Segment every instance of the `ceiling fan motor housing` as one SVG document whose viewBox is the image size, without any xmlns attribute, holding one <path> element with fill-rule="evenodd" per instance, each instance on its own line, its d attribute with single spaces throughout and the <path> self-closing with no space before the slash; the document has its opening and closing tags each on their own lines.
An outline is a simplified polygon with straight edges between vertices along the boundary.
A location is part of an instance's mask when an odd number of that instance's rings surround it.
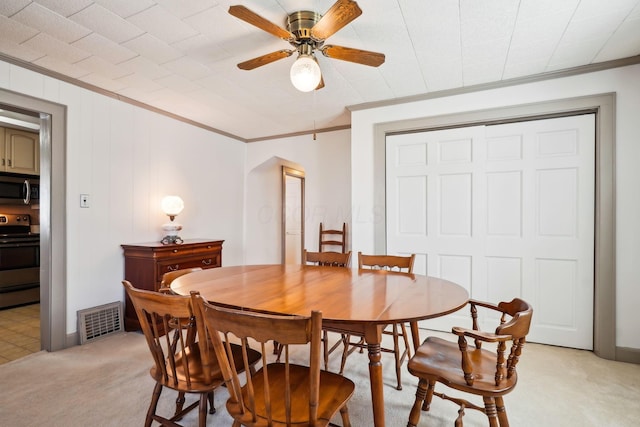
<svg viewBox="0 0 640 427">
<path fill-rule="evenodd" d="M 322 15 L 312 11 L 298 11 L 289 15 L 287 19 L 287 29 L 296 36 L 297 40 L 311 39 L 311 30 L 316 23 L 321 19 Z"/>
</svg>

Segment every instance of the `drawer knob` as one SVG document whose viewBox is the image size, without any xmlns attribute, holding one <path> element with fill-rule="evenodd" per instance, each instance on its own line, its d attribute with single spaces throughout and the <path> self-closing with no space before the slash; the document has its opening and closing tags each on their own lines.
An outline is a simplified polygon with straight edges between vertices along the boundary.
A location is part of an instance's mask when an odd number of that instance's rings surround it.
<svg viewBox="0 0 640 427">
<path fill-rule="evenodd" d="M 207 265 L 207 266 L 212 264 L 212 259 L 203 259 L 202 262 L 203 265 Z"/>
<path fill-rule="evenodd" d="M 179 251 L 177 249 L 173 249 L 173 253 L 177 253 Z"/>
<path fill-rule="evenodd" d="M 170 271 L 174 271 L 179 270 L 179 264 L 176 264 L 175 267 L 169 266 L 167 266 L 167 270 Z"/>
</svg>

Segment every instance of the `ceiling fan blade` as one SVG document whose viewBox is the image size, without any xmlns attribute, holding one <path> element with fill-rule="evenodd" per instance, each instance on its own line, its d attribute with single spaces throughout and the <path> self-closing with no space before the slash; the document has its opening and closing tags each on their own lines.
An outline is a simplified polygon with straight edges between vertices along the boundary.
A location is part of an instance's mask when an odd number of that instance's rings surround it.
<svg viewBox="0 0 640 427">
<path fill-rule="evenodd" d="M 375 67 L 379 66 L 385 62 L 385 54 L 374 52 L 340 46 L 330 45 L 326 45 L 321 50 L 324 56 L 331 58 L 352 62 Z"/>
<path fill-rule="evenodd" d="M 320 80 L 318 84 L 314 90 L 318 90 L 324 88 L 324 86 L 325 86 L 323 77 L 321 72 L 320 79 Z M 319 63 L 317 59 L 314 54 L 313 59 L 318 65 L 319 67 Z"/>
<path fill-rule="evenodd" d="M 271 22 L 245 7 L 241 5 L 234 5 L 229 8 L 229 13 L 234 16 L 263 30 L 275 36 L 288 41 L 295 40 L 295 36 L 290 32 L 279 26 Z"/>
<path fill-rule="evenodd" d="M 280 50 L 275 52 L 274 52 L 254 58 L 250 60 L 237 64 L 238 68 L 245 70 L 251 70 L 270 63 L 278 60 L 284 58 L 291 56 L 296 50 Z"/>
<path fill-rule="evenodd" d="M 319 40 L 325 40 L 346 25 L 362 14 L 362 11 L 354 0 L 337 0 L 335 4 L 331 7 L 313 27 L 311 30 L 312 37 Z"/>
</svg>

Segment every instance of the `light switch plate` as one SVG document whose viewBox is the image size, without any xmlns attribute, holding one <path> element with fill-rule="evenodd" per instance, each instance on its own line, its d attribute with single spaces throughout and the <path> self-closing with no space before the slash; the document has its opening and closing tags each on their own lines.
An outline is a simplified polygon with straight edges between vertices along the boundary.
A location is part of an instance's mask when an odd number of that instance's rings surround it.
<svg viewBox="0 0 640 427">
<path fill-rule="evenodd" d="M 90 204 L 90 196 L 87 194 L 81 194 L 80 197 L 80 207 L 83 208 L 89 208 Z"/>
</svg>

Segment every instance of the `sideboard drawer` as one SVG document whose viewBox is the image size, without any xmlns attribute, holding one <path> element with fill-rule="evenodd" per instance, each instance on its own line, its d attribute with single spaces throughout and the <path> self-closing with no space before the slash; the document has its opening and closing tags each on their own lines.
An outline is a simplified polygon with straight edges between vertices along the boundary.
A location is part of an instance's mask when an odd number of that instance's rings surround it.
<svg viewBox="0 0 640 427">
<path fill-rule="evenodd" d="M 203 254 L 197 257 L 181 258 L 177 258 L 160 262 L 158 262 L 157 267 L 158 268 L 157 275 L 160 279 L 165 273 L 182 269 L 198 267 L 205 269 L 208 268 L 219 267 L 221 266 L 219 254 L 213 253 L 208 254 Z"/>
</svg>

